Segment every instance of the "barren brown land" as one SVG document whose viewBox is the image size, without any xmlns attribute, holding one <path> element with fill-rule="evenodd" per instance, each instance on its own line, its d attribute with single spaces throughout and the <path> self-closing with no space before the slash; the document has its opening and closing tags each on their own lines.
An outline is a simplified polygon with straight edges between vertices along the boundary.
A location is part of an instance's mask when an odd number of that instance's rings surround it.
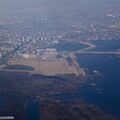
<svg viewBox="0 0 120 120">
<path fill-rule="evenodd" d="M 67 74 L 76 74 L 74 75 L 78 76 L 82 74 L 84 74 L 84 72 L 81 68 L 81 71 L 80 68 L 79 68 L 76 60 L 72 61 L 74 63 L 71 65 L 70 66 L 65 58 L 64 58 L 52 60 L 43 60 L 35 58 L 35 59 L 19 58 L 14 58 L 16 59 L 11 59 L 8 61 L 8 65 L 19 65 L 30 66 L 34 68 L 34 72 L 46 75 L 53 75 L 64 74 L 62 75 Z"/>
</svg>

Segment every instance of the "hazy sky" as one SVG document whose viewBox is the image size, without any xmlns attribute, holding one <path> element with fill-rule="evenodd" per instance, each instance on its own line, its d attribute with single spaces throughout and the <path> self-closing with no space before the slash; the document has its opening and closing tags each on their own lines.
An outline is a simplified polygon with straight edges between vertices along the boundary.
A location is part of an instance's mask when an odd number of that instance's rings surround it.
<svg viewBox="0 0 120 120">
<path fill-rule="evenodd" d="M 82 6 L 87 6 L 87 7 L 91 6 L 95 7 L 96 6 L 101 6 L 107 4 L 114 4 L 118 3 L 116 4 L 120 3 L 120 0 L 0 0 L 0 8 L 5 8 L 3 9 L 12 8 L 17 8 L 28 7 L 47 6 L 56 7 L 54 6 L 59 7 L 64 7 L 62 6 L 67 7 L 72 6 L 74 7 L 79 6 L 77 7 Z"/>
</svg>

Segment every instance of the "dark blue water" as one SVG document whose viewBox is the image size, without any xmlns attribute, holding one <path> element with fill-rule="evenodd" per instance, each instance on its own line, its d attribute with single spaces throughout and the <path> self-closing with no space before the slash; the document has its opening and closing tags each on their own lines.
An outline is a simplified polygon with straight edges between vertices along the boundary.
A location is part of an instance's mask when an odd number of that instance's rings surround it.
<svg viewBox="0 0 120 120">
<path fill-rule="evenodd" d="M 0 96 L 0 111 L 3 110 L 4 110 L 5 106 L 6 108 L 5 103 L 6 105 L 4 97 L 1 95 Z"/>
<path fill-rule="evenodd" d="M 80 97 L 86 101 L 86 102 L 90 103 L 95 104 L 104 111 L 109 113 L 120 117 L 120 81 L 120 58 L 116 56 L 98 55 L 78 55 L 78 60 L 81 66 L 82 67 L 87 68 L 92 74 L 92 71 L 96 70 L 100 72 L 103 75 L 96 75 L 96 78 L 93 73 L 93 78 L 92 80 L 88 78 L 86 83 L 85 83 L 84 87 L 80 88 L 79 94 L 79 98 Z M 90 86 L 91 83 L 95 83 L 97 85 L 95 86 Z"/>
<path fill-rule="evenodd" d="M 82 99 L 88 103 L 97 105 L 100 109 L 112 115 L 116 116 L 120 118 L 120 57 L 119 57 L 116 55 L 101 55 L 83 54 L 78 54 L 77 57 L 77 59 L 81 67 L 86 68 L 90 77 L 86 78 L 87 80 L 83 86 L 79 88 L 79 92 L 75 94 L 63 94 L 59 96 L 63 98 L 62 99 L 72 100 L 75 99 Z M 118 43 L 114 41 L 114 44 L 113 43 L 113 41 L 111 41 L 112 43 L 111 42 L 108 47 L 106 44 L 109 44 L 104 42 L 99 44 L 97 42 L 97 44 L 102 47 L 96 48 L 96 50 L 98 49 L 104 51 L 109 50 L 113 51 L 119 49 L 120 47 Z M 74 45 L 73 47 L 75 47 Z M 96 72 L 97 71 L 99 72 Z"/>
<path fill-rule="evenodd" d="M 99 40 L 97 41 L 91 42 L 97 46 L 97 48 L 93 49 L 91 49 L 91 51 L 95 51 L 93 50 L 98 51 L 118 51 L 116 50 L 120 49 L 120 40 L 109 40 L 103 41 Z"/>
<path fill-rule="evenodd" d="M 31 99 L 33 100 L 30 100 L 27 106 L 27 110 L 26 111 L 27 113 L 26 114 L 27 120 L 40 120 L 40 104 L 39 100 L 35 99 Z"/>
<path fill-rule="evenodd" d="M 34 68 L 29 66 L 19 65 L 9 65 L 4 68 L 6 69 L 19 70 L 33 70 Z"/>
<path fill-rule="evenodd" d="M 55 48 L 59 51 L 76 51 L 84 48 L 86 47 L 88 47 L 82 44 L 76 44 L 78 43 L 73 44 L 67 43 L 69 44 L 65 43 L 66 44 L 61 43 L 59 44 L 55 44 L 57 45 L 52 46 L 52 48 Z"/>
</svg>

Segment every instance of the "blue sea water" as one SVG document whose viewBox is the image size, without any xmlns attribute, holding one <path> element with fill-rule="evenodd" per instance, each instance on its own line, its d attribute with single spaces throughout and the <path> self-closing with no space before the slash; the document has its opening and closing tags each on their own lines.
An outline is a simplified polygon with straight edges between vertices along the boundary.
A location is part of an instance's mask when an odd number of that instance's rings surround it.
<svg viewBox="0 0 120 120">
<path fill-rule="evenodd" d="M 38 100 L 35 98 L 31 100 L 28 102 L 26 113 L 26 117 L 28 117 L 25 119 L 30 120 L 40 120 L 40 105 L 39 100 Z"/>
<path fill-rule="evenodd" d="M 72 100 L 75 99 L 83 99 L 86 103 L 93 104 L 99 107 L 101 110 L 114 116 L 118 116 L 120 119 L 120 56 L 116 55 L 107 55 L 87 54 L 77 54 L 77 59 L 80 66 L 86 69 L 89 76 L 89 77 L 86 78 L 86 81 L 82 87 L 79 87 L 79 91 L 78 93 L 68 94 L 69 93 L 63 94 L 60 96 L 64 99 Z M 27 110 L 27 120 L 40 120 L 40 102 L 35 99 L 34 99 L 28 103 Z M 109 47 L 107 48 L 105 41 L 103 43 L 99 42 L 95 43 L 99 46 L 100 49 L 99 50 L 105 51 L 109 49 L 109 50 L 113 51 L 120 48 L 118 42 L 114 41 L 111 42 L 113 43 L 109 43 L 111 47 Z M 75 45 L 68 45 L 64 44 L 59 46 L 59 50 L 67 50 L 69 51 L 81 49 L 83 48 L 78 45 L 74 44 Z M 0 109 L 2 109 L 5 107 L 4 98 L 3 96 L 0 96 Z M 113 47 L 111 44 L 113 44 L 114 43 Z M 98 49 L 97 47 L 96 50 Z M 67 49 L 66 47 L 67 45 Z"/>
<path fill-rule="evenodd" d="M 63 94 L 59 96 L 63 98 L 64 99 L 69 99 L 67 100 L 78 99 L 83 99 L 86 103 L 93 104 L 99 107 L 101 110 L 114 116 L 116 116 L 120 118 L 120 56 L 114 55 L 105 55 L 87 54 L 77 54 L 77 59 L 80 66 L 86 69 L 89 76 L 89 77 L 86 78 L 86 81 L 83 86 L 79 88 L 79 92 L 74 94 Z M 105 51 L 107 50 L 114 51 L 118 49 L 119 49 L 119 47 L 118 42 L 115 41 L 111 41 L 112 43 L 112 44 L 104 41 L 102 44 L 100 40 L 100 44 L 98 43 L 96 43 L 98 47 L 96 50 Z M 110 47 L 107 48 L 106 44 L 109 44 Z M 63 48 L 64 47 L 60 48 L 63 49 Z M 74 45 L 73 47 L 75 47 Z M 112 46 L 113 45 L 113 48 Z"/>
<path fill-rule="evenodd" d="M 118 51 L 116 50 L 120 49 L 120 40 L 103 40 L 105 41 L 101 40 L 97 40 L 97 41 L 90 42 L 96 45 L 97 47 L 94 49 L 89 50 L 91 51 L 95 51 L 93 50 L 98 51 Z"/>
<path fill-rule="evenodd" d="M 0 97 L 0 110 L 3 110 L 5 107 L 5 101 L 3 96 L 1 94 Z"/>
<path fill-rule="evenodd" d="M 32 70 L 35 69 L 29 66 L 19 65 L 8 65 L 8 66 L 3 69 L 7 69 L 18 70 Z"/>
<path fill-rule="evenodd" d="M 87 47 L 86 45 L 74 43 L 75 44 L 67 43 L 63 44 L 65 43 L 63 43 L 59 43 L 61 44 L 57 44 L 53 46 L 50 47 L 55 48 L 59 51 L 76 51 L 84 48 Z"/>
<path fill-rule="evenodd" d="M 94 74 L 90 77 L 93 77 L 93 79 L 87 78 L 87 81 L 82 88 L 79 89 L 79 97 L 83 99 L 87 102 L 91 104 L 95 104 L 96 105 L 104 111 L 106 112 L 120 117 L 120 58 L 116 56 L 102 55 L 89 55 L 85 54 L 87 55 L 78 55 L 78 62 L 80 63 L 81 67 L 87 68 L 90 73 L 91 73 L 94 71 L 99 71 L 99 75 L 94 76 Z M 93 87 L 92 84 L 95 84 Z"/>
</svg>

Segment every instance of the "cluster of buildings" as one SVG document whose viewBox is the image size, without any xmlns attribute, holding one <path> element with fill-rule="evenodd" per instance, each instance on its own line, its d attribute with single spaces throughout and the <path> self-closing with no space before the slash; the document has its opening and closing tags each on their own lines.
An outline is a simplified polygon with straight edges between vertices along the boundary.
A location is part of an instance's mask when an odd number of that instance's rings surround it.
<svg viewBox="0 0 120 120">
<path fill-rule="evenodd" d="M 18 55 L 21 57 L 28 59 L 33 59 L 38 58 L 42 60 L 54 60 L 58 58 L 58 53 L 56 49 L 52 48 L 46 48 L 44 49 L 40 49 L 36 50 L 36 53 L 35 54 L 25 53 Z"/>
<path fill-rule="evenodd" d="M 46 33 L 40 33 L 35 36 L 30 36 L 24 37 L 26 36 L 20 37 L 22 36 L 17 36 L 6 34 L 1 34 L 0 32 L 0 58 L 14 57 L 18 57 L 19 54 L 21 54 L 25 53 L 30 55 L 30 53 L 32 57 L 41 56 L 39 55 L 43 53 L 47 50 L 43 49 L 45 48 L 55 44 L 60 43 L 55 39 L 55 35 L 48 33 L 50 34 Z M 26 54 L 25 56 L 27 57 Z"/>
<path fill-rule="evenodd" d="M 42 51 L 46 52 L 45 48 L 49 48 L 52 45 L 57 44 L 61 42 L 78 42 L 82 40 L 90 41 L 93 40 L 119 40 L 120 38 L 120 23 L 119 21 L 120 17 L 119 13 L 120 9 L 119 10 L 115 10 L 111 8 L 110 10 L 102 11 L 98 14 L 96 14 L 96 11 L 90 11 L 94 13 L 95 14 L 89 13 L 84 13 L 84 10 L 77 10 L 65 11 L 67 12 L 61 10 L 60 12 L 52 11 L 52 13 L 47 13 L 43 11 L 40 13 L 41 10 L 37 9 L 35 10 L 37 11 L 26 11 L 28 12 L 26 13 L 30 13 L 29 15 L 23 14 L 22 13 L 26 12 L 23 10 L 20 14 L 20 11 L 13 14 L 9 13 L 8 13 L 5 17 L 3 13 L 0 17 L 0 58 L 12 57 L 16 57 L 20 54 L 28 54 L 23 56 L 28 57 L 30 57 L 30 55 L 33 57 L 40 56 L 41 53 L 42 55 Z"/>
</svg>

